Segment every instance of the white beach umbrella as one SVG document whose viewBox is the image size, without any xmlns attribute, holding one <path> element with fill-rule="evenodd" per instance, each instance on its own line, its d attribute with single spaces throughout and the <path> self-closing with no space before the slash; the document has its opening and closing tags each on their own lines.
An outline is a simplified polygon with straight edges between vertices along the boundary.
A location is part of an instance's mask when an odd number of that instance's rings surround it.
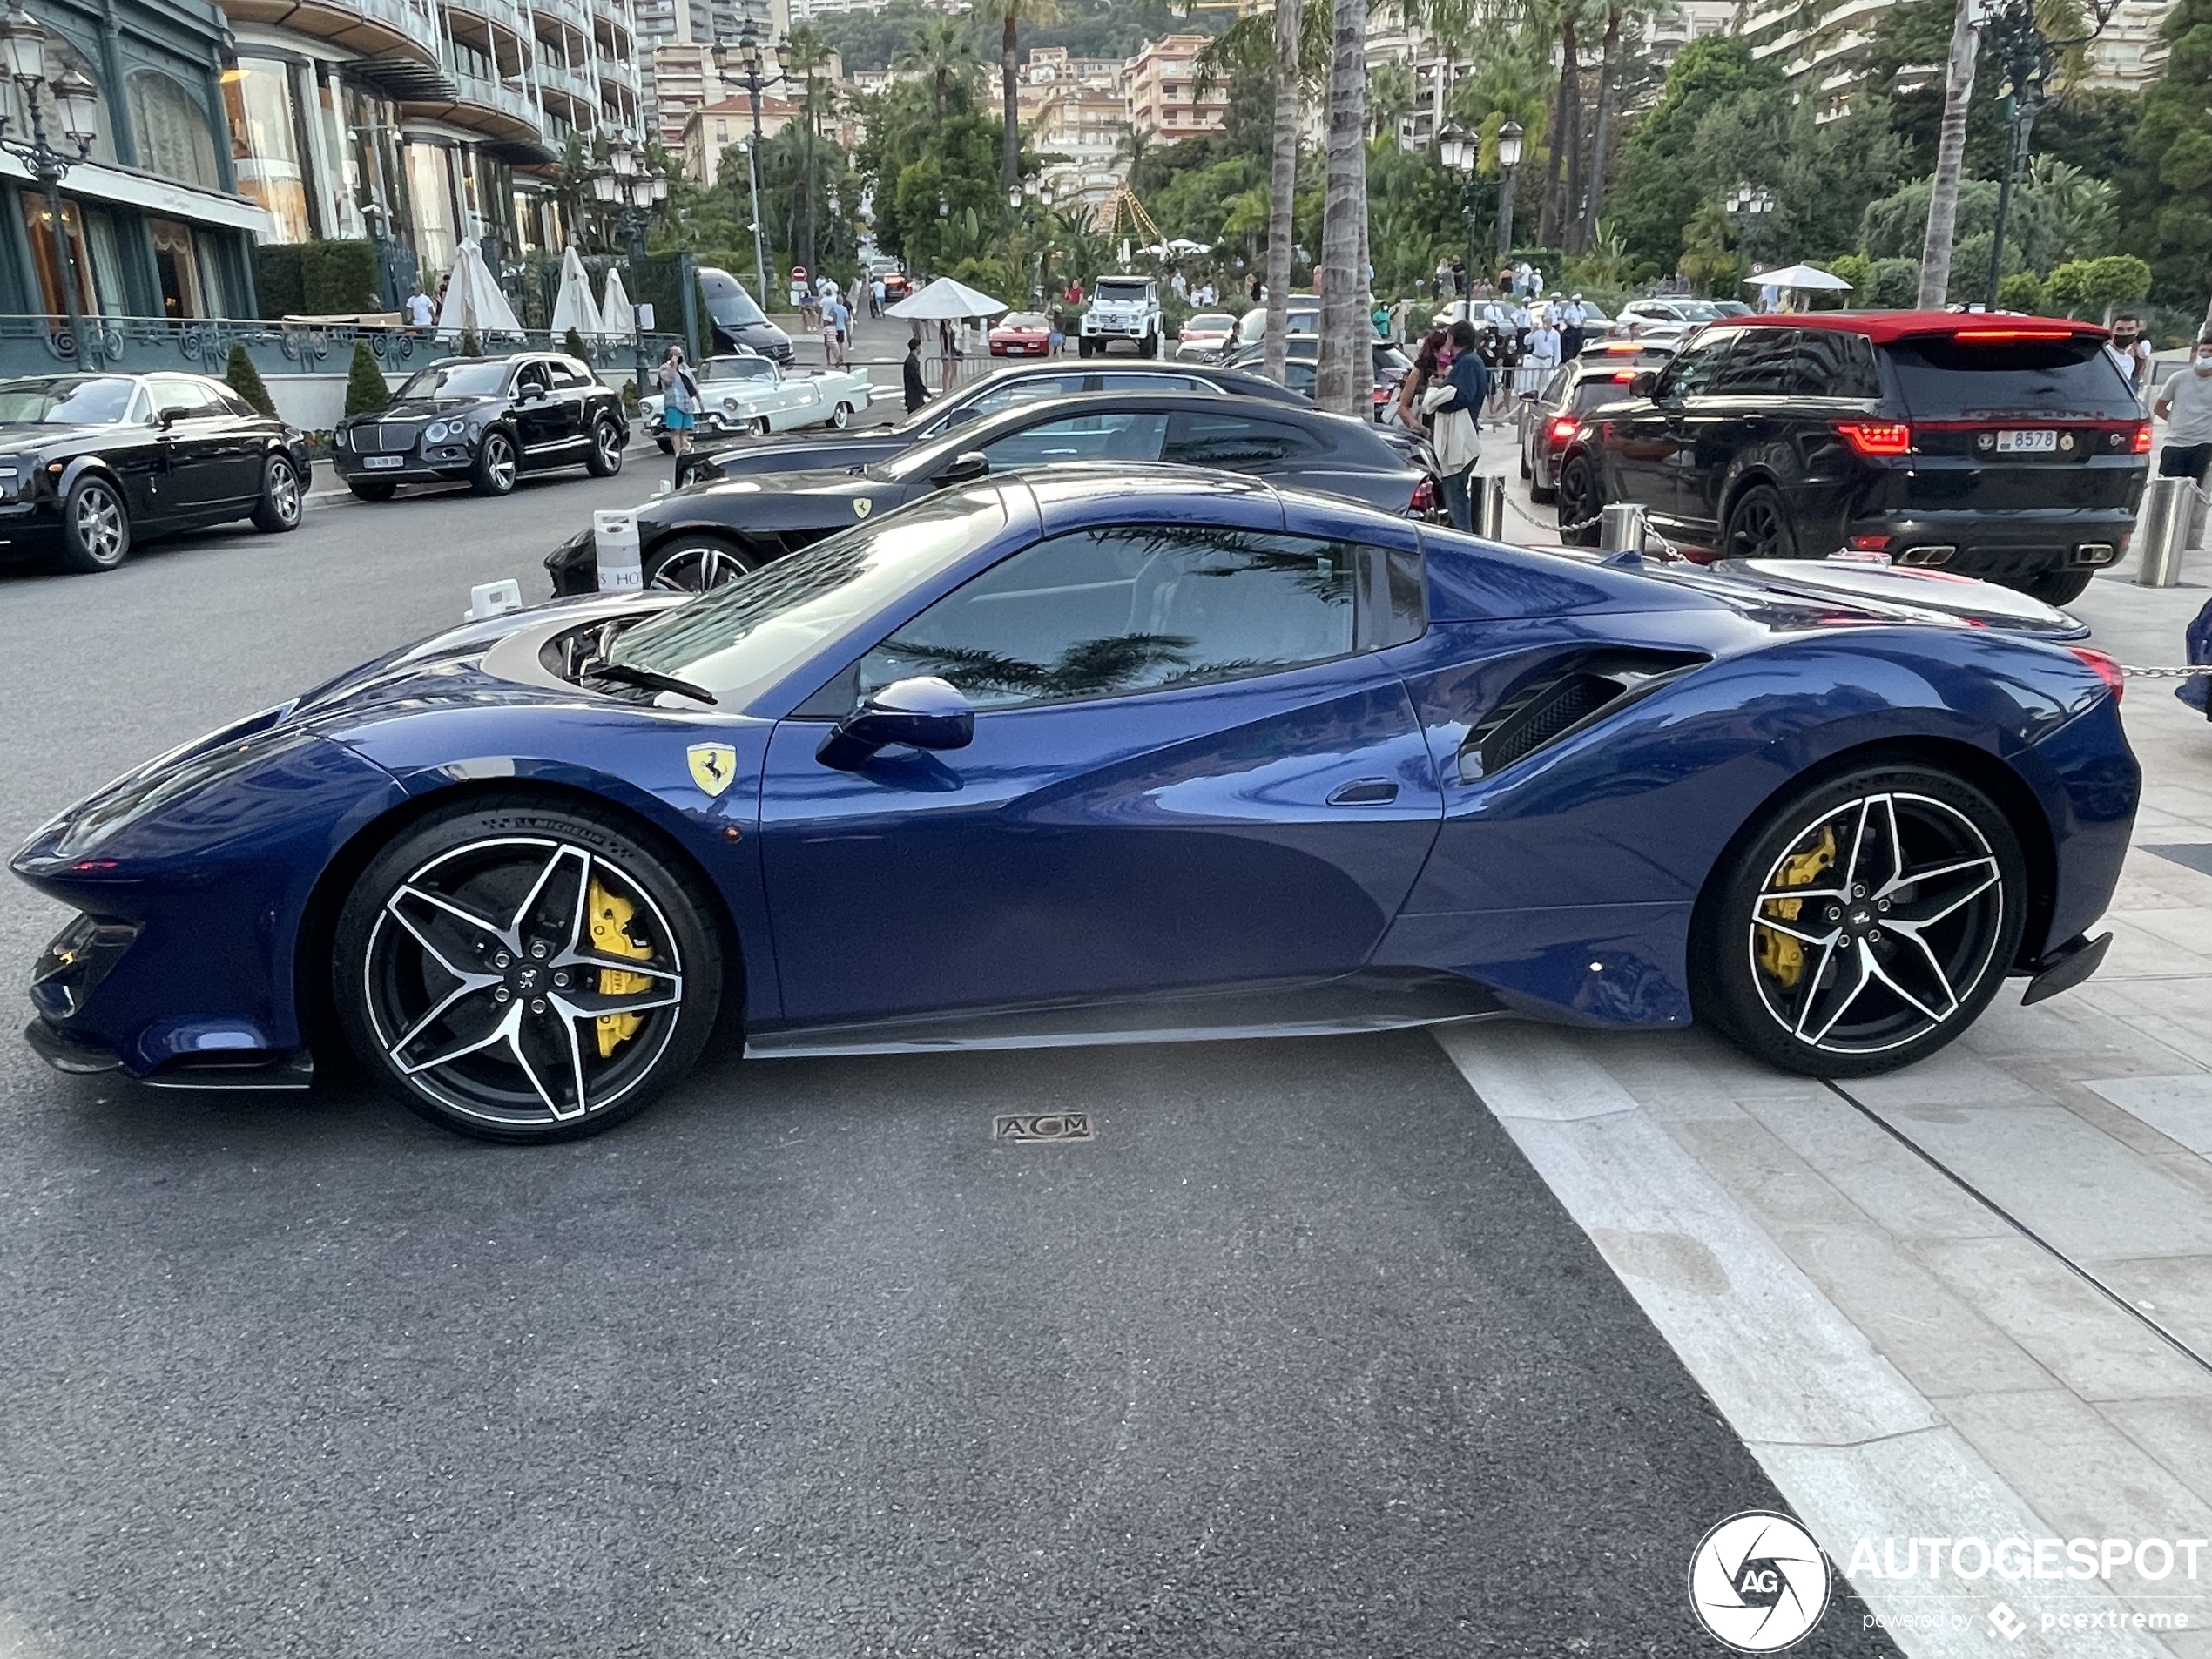
<svg viewBox="0 0 2212 1659">
<path fill-rule="evenodd" d="M 606 275 L 603 296 L 599 308 L 602 332 L 624 338 L 632 337 L 636 334 L 635 308 L 623 282 L 618 266 L 610 266 Z"/>
<path fill-rule="evenodd" d="M 980 318 L 1008 311 L 1007 304 L 948 277 L 940 277 L 914 294 L 886 308 L 888 315 L 907 319 L 935 320 Z"/>
<path fill-rule="evenodd" d="M 591 293 L 589 277 L 577 250 L 571 245 L 564 250 L 560 286 L 551 316 L 550 329 L 557 342 L 571 327 L 583 337 L 607 332 Z"/>
<path fill-rule="evenodd" d="M 440 331 L 521 334 L 521 323 L 486 266 L 478 243 L 472 239 L 461 243 L 437 322 Z"/>
<path fill-rule="evenodd" d="M 1850 291 L 1853 287 L 1848 281 L 1811 265 L 1799 264 L 1776 270 L 1759 272 L 1743 279 L 1743 286 L 1750 287 L 1829 291 Z"/>
</svg>

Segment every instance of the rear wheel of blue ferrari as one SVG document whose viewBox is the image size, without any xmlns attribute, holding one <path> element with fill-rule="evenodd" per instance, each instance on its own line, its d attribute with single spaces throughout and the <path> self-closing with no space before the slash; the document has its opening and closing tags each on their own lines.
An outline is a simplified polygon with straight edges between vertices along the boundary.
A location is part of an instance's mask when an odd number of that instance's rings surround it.
<svg viewBox="0 0 2212 1659">
<path fill-rule="evenodd" d="M 334 990 L 339 1014 L 361 1060 L 432 1121 L 480 1137 L 512 1142 L 559 1141 L 597 1131 L 634 1114 L 693 1062 L 712 1025 L 720 994 L 720 956 L 705 898 L 678 864 L 617 819 L 580 811 L 523 805 L 462 809 L 416 826 L 372 861 L 348 899 L 337 931 Z"/>
<path fill-rule="evenodd" d="M 1700 911 L 1698 1011 L 1747 1050 L 1786 1069 L 1824 1077 L 1861 1076 L 1899 1069 L 1943 1047 L 1974 1022 L 1999 988 L 2018 950 L 2027 912 L 2027 868 L 2016 835 L 2001 809 L 1968 781 L 1935 770 L 1885 767 L 1856 772 L 1815 786 L 1776 807 L 1716 874 Z"/>
</svg>

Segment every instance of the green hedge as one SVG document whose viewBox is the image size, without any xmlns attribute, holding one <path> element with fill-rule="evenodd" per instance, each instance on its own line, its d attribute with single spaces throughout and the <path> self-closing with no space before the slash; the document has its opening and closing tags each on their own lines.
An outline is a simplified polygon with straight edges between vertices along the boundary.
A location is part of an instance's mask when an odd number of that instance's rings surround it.
<svg viewBox="0 0 2212 1659">
<path fill-rule="evenodd" d="M 324 315 L 355 314 L 369 307 L 373 295 L 381 307 L 380 273 L 374 247 L 368 240 L 322 240 L 294 244 L 264 245 L 256 249 L 257 280 L 264 318 L 273 320 L 287 314 Z"/>
</svg>

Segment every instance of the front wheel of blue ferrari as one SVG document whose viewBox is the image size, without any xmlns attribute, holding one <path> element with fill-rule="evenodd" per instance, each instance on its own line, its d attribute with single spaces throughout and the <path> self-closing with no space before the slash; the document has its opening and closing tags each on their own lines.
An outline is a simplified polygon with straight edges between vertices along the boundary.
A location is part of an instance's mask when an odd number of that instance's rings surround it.
<svg viewBox="0 0 2212 1659">
<path fill-rule="evenodd" d="M 1919 767 L 1880 766 L 1832 779 L 1784 799 L 1747 831 L 1715 873 L 1701 905 L 1694 960 L 1699 964 L 1698 1012 L 1749 1052 L 1789 1070 L 1824 1077 L 1865 1076 L 1905 1067 L 1948 1044 L 1976 1020 L 2001 984 L 2019 950 L 2028 900 L 2027 865 L 2009 819 L 1983 791 L 1956 775 Z"/>
<path fill-rule="evenodd" d="M 706 899 L 675 860 L 610 815 L 521 803 L 465 807 L 425 820 L 372 860 L 347 900 L 337 930 L 334 988 L 339 1015 L 361 1061 L 431 1121 L 478 1137 L 510 1142 L 561 1141 L 595 1132 L 635 1114 L 692 1064 L 713 1023 L 720 995 L 720 956 Z"/>
</svg>

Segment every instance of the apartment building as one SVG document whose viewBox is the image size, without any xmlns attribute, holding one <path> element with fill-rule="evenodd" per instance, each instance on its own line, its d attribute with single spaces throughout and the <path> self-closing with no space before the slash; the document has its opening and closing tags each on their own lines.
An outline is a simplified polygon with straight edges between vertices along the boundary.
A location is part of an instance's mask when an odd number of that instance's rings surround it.
<svg viewBox="0 0 2212 1659">
<path fill-rule="evenodd" d="M 1125 107 L 1130 127 L 1151 133 L 1158 142 L 1171 143 L 1197 134 L 1220 130 L 1227 105 L 1226 82 L 1210 86 L 1204 99 L 1199 99 L 1194 76 L 1194 58 L 1211 37 L 1200 34 L 1173 34 L 1156 42 L 1148 42 L 1125 66 Z"/>
</svg>

